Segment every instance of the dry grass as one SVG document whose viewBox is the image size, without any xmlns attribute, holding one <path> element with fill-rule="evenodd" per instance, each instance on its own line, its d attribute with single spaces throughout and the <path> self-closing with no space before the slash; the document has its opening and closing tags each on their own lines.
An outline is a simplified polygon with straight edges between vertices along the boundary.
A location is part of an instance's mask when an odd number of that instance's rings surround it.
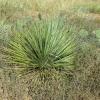
<svg viewBox="0 0 100 100">
<path fill-rule="evenodd" d="M 81 44 L 83 43 L 79 41 L 79 45 L 81 43 L 77 51 L 76 62 L 75 61 L 76 68 L 73 70 L 69 70 L 65 72 L 52 70 L 48 71 L 47 70 L 43 71 L 35 71 L 31 74 L 29 74 L 20 78 L 17 76 L 19 75 L 15 70 L 9 69 L 2 69 L 1 67 L 7 67 L 7 66 L 4 62 L 5 59 L 1 51 L 2 51 L 3 41 L 0 41 L 0 92 L 0 100 L 100 100 L 100 47 L 95 43 L 94 42 L 94 38 L 91 43 L 91 41 L 86 44 Z M 87 14 L 79 13 L 81 12 L 76 13 L 70 10 L 74 7 L 74 6 L 88 4 L 96 3 L 100 4 L 100 0 L 71 0 L 0 0 L 0 20 L 4 22 L 3 26 L 9 27 L 6 31 L 7 33 L 14 32 L 14 30 L 11 30 L 12 27 L 18 20 L 19 24 L 18 22 L 19 28 L 26 21 L 25 26 L 27 22 L 28 21 L 22 19 L 28 17 L 30 17 L 29 16 L 37 18 L 38 14 L 40 13 L 45 17 L 48 15 L 59 15 L 59 12 L 63 17 L 64 15 L 66 19 L 70 17 L 70 21 L 78 27 L 87 30 L 90 34 L 95 30 L 98 28 L 100 29 L 100 15 L 98 14 L 90 13 L 92 14 Z M 89 38 L 87 38 L 86 41 L 89 41 Z M 6 4 L 5 3 L 7 2 L 6 1 L 10 3 Z M 81 48 L 81 47 L 85 47 L 86 48 Z M 34 20 L 32 19 L 33 20 L 28 20 L 30 21 Z"/>
</svg>

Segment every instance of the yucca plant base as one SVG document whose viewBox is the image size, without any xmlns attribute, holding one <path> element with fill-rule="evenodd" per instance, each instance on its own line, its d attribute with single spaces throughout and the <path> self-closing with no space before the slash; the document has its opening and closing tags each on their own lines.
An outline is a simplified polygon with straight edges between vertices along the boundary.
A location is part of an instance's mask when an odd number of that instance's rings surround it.
<svg viewBox="0 0 100 100">
<path fill-rule="evenodd" d="M 28 94 L 32 100 L 66 100 L 66 85 L 67 79 L 65 79 L 66 75 L 65 74 L 55 70 L 46 70 L 42 71 L 33 71 L 33 73 L 28 74 L 25 78 L 24 76 L 26 83 L 26 85 L 28 89 Z"/>
</svg>

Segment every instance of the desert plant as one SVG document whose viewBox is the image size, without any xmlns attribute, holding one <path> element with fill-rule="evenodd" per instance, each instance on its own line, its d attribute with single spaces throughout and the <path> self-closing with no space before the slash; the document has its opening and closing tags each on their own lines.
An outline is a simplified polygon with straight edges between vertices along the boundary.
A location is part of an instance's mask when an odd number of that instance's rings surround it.
<svg viewBox="0 0 100 100">
<path fill-rule="evenodd" d="M 72 27 L 68 25 L 65 25 L 63 18 L 54 18 L 54 20 L 50 19 L 44 20 L 45 19 L 40 20 L 36 20 L 31 27 L 27 29 L 22 33 L 17 33 L 12 37 L 8 47 L 8 55 L 10 59 L 10 63 L 15 63 L 19 64 L 20 67 L 18 68 L 23 68 L 28 70 L 39 69 L 45 69 L 52 68 L 63 69 L 72 68 L 74 60 L 75 50 L 76 45 L 75 38 L 75 28 Z"/>
<path fill-rule="evenodd" d="M 61 100 L 63 98 L 65 98 L 66 94 L 66 84 L 67 78 L 65 72 L 65 70 L 73 68 L 74 64 L 74 60 L 76 45 L 76 41 L 75 28 L 66 24 L 63 18 L 57 17 L 58 18 L 45 19 L 37 20 L 33 22 L 32 26 L 31 26 L 26 29 L 26 28 L 21 32 L 14 34 L 10 37 L 10 40 L 8 45 L 6 55 L 7 53 L 7 60 L 9 64 L 14 66 L 10 68 L 18 68 L 18 72 L 24 72 L 24 78 L 25 76 L 27 77 L 28 75 L 32 79 L 28 78 L 27 79 L 28 91 L 28 95 L 30 95 L 32 99 L 37 98 L 35 99 L 41 98 L 41 100 L 44 100 L 44 98 L 51 99 L 49 98 Z M 64 69 L 64 74 L 63 72 Z M 35 76 L 33 77 L 30 76 Z"/>
</svg>

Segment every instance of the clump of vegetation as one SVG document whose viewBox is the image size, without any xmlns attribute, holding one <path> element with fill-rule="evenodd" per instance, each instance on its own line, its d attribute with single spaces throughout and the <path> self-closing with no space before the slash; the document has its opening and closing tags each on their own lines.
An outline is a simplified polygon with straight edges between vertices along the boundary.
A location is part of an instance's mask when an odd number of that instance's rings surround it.
<svg viewBox="0 0 100 100">
<path fill-rule="evenodd" d="M 76 47 L 76 28 L 66 24 L 64 19 L 60 17 L 55 17 L 57 18 L 45 19 L 37 20 L 33 22 L 32 26 L 29 27 L 24 29 L 21 33 L 12 34 L 10 38 L 10 41 L 7 47 L 7 53 L 6 51 L 8 63 L 13 64 L 13 67 L 11 68 L 18 68 L 18 71 L 21 71 L 25 75 L 29 75 L 36 76 L 25 80 L 27 80 L 27 84 L 29 81 L 30 83 L 26 85 L 28 85 L 28 92 L 30 96 L 34 99 L 34 98 L 39 99 L 37 98 L 42 98 L 42 100 L 45 98 L 50 98 L 55 99 L 53 98 L 60 100 L 66 96 L 66 91 L 65 86 L 70 83 L 67 76 L 65 74 L 67 70 L 70 70 L 74 68 L 74 62 Z M 68 84 L 67 82 L 68 80 Z"/>
<path fill-rule="evenodd" d="M 45 69 L 51 68 L 55 68 L 62 69 L 73 68 L 70 66 L 73 66 L 76 45 L 75 36 L 75 28 L 71 27 L 65 25 L 64 20 L 60 18 L 57 18 L 53 20 L 38 20 L 35 22 L 33 24 L 31 28 L 27 29 L 22 33 L 18 33 L 13 37 L 12 38 L 8 46 L 8 53 L 10 54 L 11 62 L 12 63 L 16 63 L 21 64 L 21 68 L 22 66 L 26 69 L 29 70 L 38 69 L 42 69 L 47 68 Z"/>
</svg>

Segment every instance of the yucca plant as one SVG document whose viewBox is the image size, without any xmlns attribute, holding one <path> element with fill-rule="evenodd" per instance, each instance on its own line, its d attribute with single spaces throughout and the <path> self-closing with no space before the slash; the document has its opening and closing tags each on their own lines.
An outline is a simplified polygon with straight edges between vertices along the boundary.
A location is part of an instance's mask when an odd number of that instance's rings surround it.
<svg viewBox="0 0 100 100">
<path fill-rule="evenodd" d="M 51 68 L 60 69 L 65 69 L 72 68 L 74 60 L 75 50 L 76 46 L 75 35 L 75 28 L 74 28 L 70 26 L 65 23 L 63 18 L 60 18 L 56 17 L 58 18 L 49 19 L 43 20 L 45 19 L 34 21 L 31 27 L 22 32 L 14 34 L 15 35 L 11 37 L 11 41 L 9 43 L 7 51 L 8 51 L 8 57 L 10 58 L 9 63 L 13 63 L 18 65 L 19 67 L 17 68 L 23 68 L 28 70 L 31 71 L 35 69 L 49 69 L 47 68 L 53 69 Z"/>
</svg>

